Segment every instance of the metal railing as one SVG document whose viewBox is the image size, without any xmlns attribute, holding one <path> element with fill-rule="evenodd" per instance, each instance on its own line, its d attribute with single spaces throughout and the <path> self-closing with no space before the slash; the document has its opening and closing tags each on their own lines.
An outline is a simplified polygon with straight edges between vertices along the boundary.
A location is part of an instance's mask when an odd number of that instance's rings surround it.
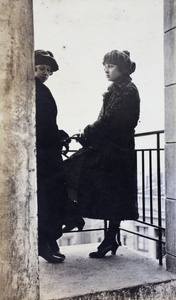
<svg viewBox="0 0 176 300">
<path fill-rule="evenodd" d="M 142 147 L 136 148 L 137 164 L 138 188 L 138 195 L 139 219 L 134 222 L 141 224 L 154 228 L 158 235 L 150 236 L 134 231 L 126 230 L 124 227 L 119 229 L 127 232 L 156 242 L 158 251 L 157 255 L 159 260 L 159 264 L 162 265 L 162 259 L 164 254 L 164 250 L 165 242 L 164 237 L 165 229 L 162 223 L 165 223 L 165 207 L 164 184 L 163 180 L 164 176 L 164 147 L 161 147 L 161 137 L 164 138 L 164 129 L 159 131 L 140 133 L 135 135 L 135 141 L 139 138 L 150 137 L 150 143 L 152 139 L 152 145 L 155 141 L 155 145 L 147 147 Z"/>
<path fill-rule="evenodd" d="M 154 241 L 157 243 L 158 254 L 159 264 L 162 265 L 162 260 L 164 253 L 164 247 L 165 243 L 164 238 L 165 229 L 162 223 L 164 223 L 165 219 L 164 202 L 165 199 L 164 194 L 164 184 L 163 180 L 164 174 L 164 145 L 162 148 L 161 141 L 164 136 L 164 130 L 156 131 L 135 134 L 135 140 L 137 145 L 135 151 L 136 151 L 137 165 L 138 193 L 139 220 L 133 222 L 136 224 L 143 224 L 144 226 L 154 228 L 158 235 L 151 236 L 143 234 L 137 231 L 137 225 L 135 230 L 129 230 L 120 226 L 118 240 L 120 242 L 121 231 Z M 99 228 L 83 229 L 82 233 L 83 232 L 92 231 L 103 230 L 106 235 L 107 227 L 107 221 L 104 221 L 104 228 Z M 77 229 L 71 232 L 79 232 Z M 74 153 L 74 150 L 69 151 Z"/>
</svg>

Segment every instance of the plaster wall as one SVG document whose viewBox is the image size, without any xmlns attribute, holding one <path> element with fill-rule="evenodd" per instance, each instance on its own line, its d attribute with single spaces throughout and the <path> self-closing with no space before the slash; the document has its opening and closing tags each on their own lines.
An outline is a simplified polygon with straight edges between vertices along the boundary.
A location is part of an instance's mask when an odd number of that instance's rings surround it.
<svg viewBox="0 0 176 300">
<path fill-rule="evenodd" d="M 1 70 L 0 75 L 0 228 L 1 232 L 0 239 L 0 298 L 4 300 L 9 299 L 39 300 L 38 262 L 37 247 L 37 212 L 36 189 L 36 172 L 35 149 L 35 109 L 34 76 L 33 53 L 33 27 L 32 0 L 0 0 L 0 9 L 1 13 L 0 20 L 1 27 L 0 32 L 0 66 Z"/>
</svg>

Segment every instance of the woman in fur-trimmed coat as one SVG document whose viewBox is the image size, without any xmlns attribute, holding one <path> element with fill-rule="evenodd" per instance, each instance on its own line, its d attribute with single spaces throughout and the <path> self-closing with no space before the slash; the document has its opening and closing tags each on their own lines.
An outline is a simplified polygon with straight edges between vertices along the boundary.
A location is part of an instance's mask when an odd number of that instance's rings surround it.
<svg viewBox="0 0 176 300">
<path fill-rule="evenodd" d="M 140 100 L 138 91 L 129 75 L 135 71 L 135 63 L 130 60 L 129 52 L 125 51 L 122 52 L 115 50 L 106 54 L 103 62 L 107 79 L 113 83 L 108 89 L 103 98 L 103 105 L 97 121 L 85 128 L 83 133 L 80 138 L 80 142 L 84 147 L 69 159 L 71 160 L 79 160 L 79 156 L 84 157 L 80 174 L 77 192 L 77 200 L 83 217 L 98 219 L 105 219 L 110 221 L 107 235 L 105 239 L 98 248 L 97 252 L 90 253 L 90 258 L 97 258 L 104 257 L 107 252 L 111 250 L 114 255 L 118 247 L 116 240 L 116 236 L 121 220 L 135 220 L 138 218 L 137 197 L 136 159 L 134 149 L 134 128 L 136 127 L 139 117 L 139 110 Z M 69 165 L 69 161 L 65 163 Z"/>
</svg>

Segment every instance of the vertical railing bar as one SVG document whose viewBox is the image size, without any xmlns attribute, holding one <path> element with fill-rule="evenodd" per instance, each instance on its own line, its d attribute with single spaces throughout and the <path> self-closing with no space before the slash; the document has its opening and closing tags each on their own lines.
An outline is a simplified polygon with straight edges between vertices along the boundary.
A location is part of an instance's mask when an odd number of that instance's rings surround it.
<svg viewBox="0 0 176 300">
<path fill-rule="evenodd" d="M 119 245 L 120 247 L 121 245 L 121 231 L 119 227 L 117 234 L 117 241 Z"/>
<path fill-rule="evenodd" d="M 136 169 L 136 175 L 137 189 L 137 204 L 139 201 L 139 197 L 138 194 L 139 196 L 138 191 L 139 182 L 138 169 L 138 160 L 139 152 L 137 151 L 135 151 L 135 155 Z"/>
<path fill-rule="evenodd" d="M 153 223 L 153 196 L 152 181 L 152 152 L 153 151 L 149 150 L 149 180 L 150 196 L 150 221 L 152 225 Z"/>
<path fill-rule="evenodd" d="M 144 150 L 142 150 L 142 201 L 143 217 L 143 221 L 145 221 L 145 173 L 144 158 Z"/>
<path fill-rule="evenodd" d="M 108 225 L 107 227 L 107 220 L 104 220 L 104 239 L 106 237 L 107 229 Z"/>
<path fill-rule="evenodd" d="M 160 157 L 160 135 L 161 134 L 157 133 L 157 183 L 158 201 L 158 226 L 159 226 L 158 230 L 159 240 L 158 245 L 159 243 L 159 264 L 162 265 L 162 242 L 161 244 L 162 236 L 162 230 L 161 228 L 162 224 L 161 207 L 161 178 Z"/>
</svg>

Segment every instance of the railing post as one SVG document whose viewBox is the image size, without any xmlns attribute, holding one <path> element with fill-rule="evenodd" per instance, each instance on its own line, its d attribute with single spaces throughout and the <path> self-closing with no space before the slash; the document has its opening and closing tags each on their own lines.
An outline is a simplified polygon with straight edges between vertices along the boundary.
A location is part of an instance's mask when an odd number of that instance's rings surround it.
<svg viewBox="0 0 176 300">
<path fill-rule="evenodd" d="M 153 178 L 152 173 L 152 152 L 153 151 L 149 150 L 149 179 L 150 195 L 150 221 L 152 225 L 153 223 L 153 198 L 152 183 L 152 176 Z"/>
<path fill-rule="evenodd" d="M 162 228 L 161 230 L 162 224 L 161 207 L 161 176 L 160 159 L 160 133 L 157 133 L 157 183 L 158 201 L 158 222 L 159 230 L 158 228 L 159 234 L 159 239 L 158 243 L 159 249 L 159 264 L 162 265 Z"/>
<path fill-rule="evenodd" d="M 142 216 L 144 222 L 145 220 L 145 165 L 144 161 L 145 155 L 144 157 L 144 152 L 142 149 L 142 209 L 143 214 Z"/>
</svg>

